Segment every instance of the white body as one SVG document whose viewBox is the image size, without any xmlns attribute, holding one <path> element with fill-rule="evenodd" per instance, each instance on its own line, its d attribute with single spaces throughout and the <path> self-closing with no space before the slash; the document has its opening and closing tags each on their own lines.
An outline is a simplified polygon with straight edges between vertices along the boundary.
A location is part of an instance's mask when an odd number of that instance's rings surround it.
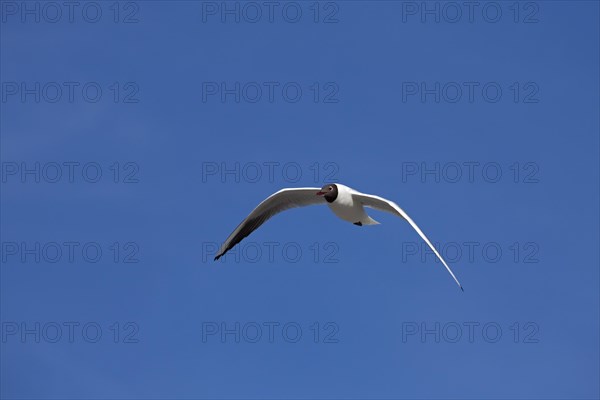
<svg viewBox="0 0 600 400">
<path fill-rule="evenodd" d="M 327 204 L 333 213 L 343 220 L 353 223 L 357 223 L 359 222 L 363 225 L 375 225 L 379 223 L 370 217 L 369 216 L 364 209 L 363 204 L 355 200 L 351 194 L 358 192 L 342 184 L 336 184 L 338 191 L 338 195 L 334 202 Z"/>
</svg>

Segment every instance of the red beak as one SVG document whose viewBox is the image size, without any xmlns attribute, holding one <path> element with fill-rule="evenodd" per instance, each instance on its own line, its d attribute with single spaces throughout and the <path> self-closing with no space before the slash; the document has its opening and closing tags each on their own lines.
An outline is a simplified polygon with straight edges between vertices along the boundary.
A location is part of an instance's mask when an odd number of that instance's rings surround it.
<svg viewBox="0 0 600 400">
<path fill-rule="evenodd" d="M 325 194 L 325 192 L 321 191 L 320 191 L 315 194 L 318 196 L 320 196 Z"/>
</svg>

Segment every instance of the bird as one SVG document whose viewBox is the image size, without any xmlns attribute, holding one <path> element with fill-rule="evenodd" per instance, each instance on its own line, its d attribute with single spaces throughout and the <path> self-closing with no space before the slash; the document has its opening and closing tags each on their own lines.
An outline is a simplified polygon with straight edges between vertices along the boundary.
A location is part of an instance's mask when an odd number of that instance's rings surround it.
<svg viewBox="0 0 600 400">
<path fill-rule="evenodd" d="M 366 213 L 365 207 L 390 213 L 405 219 L 427 244 L 443 264 L 463 292 L 464 289 L 448 265 L 427 237 L 410 217 L 395 203 L 380 196 L 362 193 L 339 183 L 331 183 L 318 188 L 314 187 L 288 188 L 281 189 L 264 200 L 241 222 L 223 243 L 214 259 L 216 261 L 237 244 L 272 217 L 277 214 L 288 209 L 313 205 L 328 205 L 332 212 L 341 219 L 358 226 L 375 225 L 380 224 Z"/>
</svg>

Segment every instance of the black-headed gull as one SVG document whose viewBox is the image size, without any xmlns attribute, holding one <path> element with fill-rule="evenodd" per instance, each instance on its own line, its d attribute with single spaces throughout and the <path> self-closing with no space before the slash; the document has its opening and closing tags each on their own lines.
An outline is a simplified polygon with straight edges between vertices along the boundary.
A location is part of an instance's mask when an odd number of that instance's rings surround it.
<svg viewBox="0 0 600 400">
<path fill-rule="evenodd" d="M 335 215 L 344 220 L 359 226 L 380 224 L 365 213 L 364 207 L 371 208 L 391 213 L 405 219 L 428 245 L 446 268 L 459 287 L 463 290 L 461 285 L 450 268 L 426 236 L 411 218 L 395 203 L 378 196 L 361 193 L 347 186 L 340 184 L 328 184 L 320 188 L 287 188 L 274 193 L 262 202 L 243 220 L 222 245 L 214 260 L 218 260 L 223 255 L 273 216 L 290 208 L 321 204 L 327 204 Z"/>
</svg>

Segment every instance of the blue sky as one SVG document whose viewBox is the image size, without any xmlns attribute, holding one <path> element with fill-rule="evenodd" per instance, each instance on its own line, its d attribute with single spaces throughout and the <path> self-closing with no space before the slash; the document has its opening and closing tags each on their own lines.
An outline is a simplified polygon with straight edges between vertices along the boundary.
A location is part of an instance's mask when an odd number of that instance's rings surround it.
<svg viewBox="0 0 600 400">
<path fill-rule="evenodd" d="M 599 398 L 599 135 L 599 10 L 597 1 L 484 2 L 470 10 L 460 3 L 363 1 L 277 3 L 270 8 L 262 3 L 180 2 L 87 2 L 70 9 L 61 3 L 1 2 L 1 150 L 1 392 L 7 398 Z M 283 187 L 319 186 L 332 180 L 397 201 L 441 249 L 466 291 L 462 293 L 404 220 L 373 211 L 381 226 L 359 228 L 338 219 L 324 207 L 289 211 L 269 221 L 223 260 L 212 262 L 215 248 L 262 199 Z"/>
</svg>

